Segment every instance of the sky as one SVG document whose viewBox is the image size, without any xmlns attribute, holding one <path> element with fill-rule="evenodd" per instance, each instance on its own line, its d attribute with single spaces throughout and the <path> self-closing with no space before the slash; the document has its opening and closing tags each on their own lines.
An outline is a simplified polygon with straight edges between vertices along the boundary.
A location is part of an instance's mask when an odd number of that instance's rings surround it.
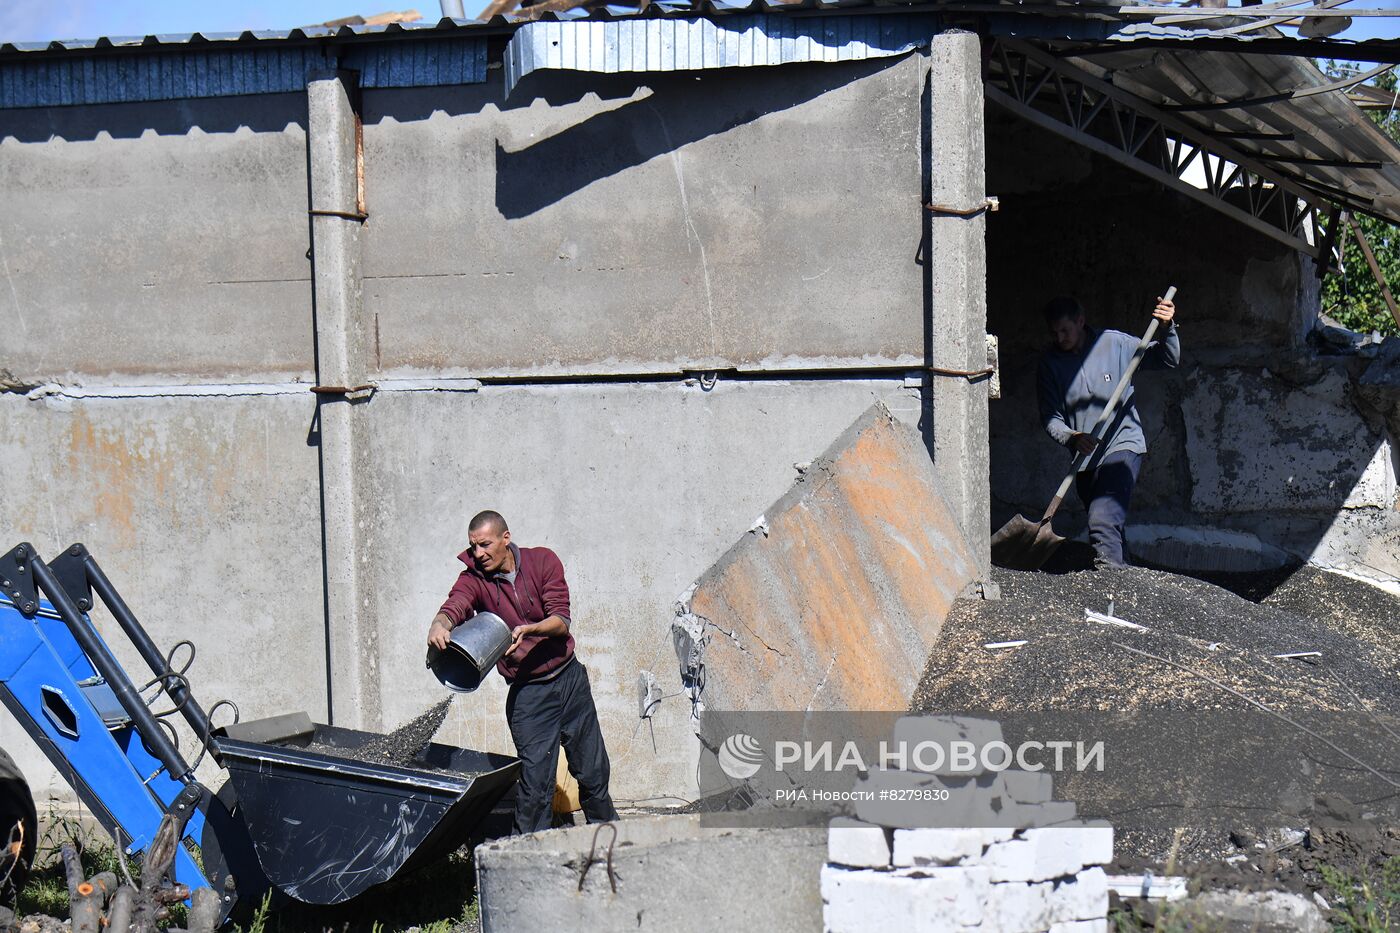
<svg viewBox="0 0 1400 933">
<path fill-rule="evenodd" d="M 288 29 L 358 14 L 367 16 L 391 10 L 416 9 L 428 21 L 435 21 L 441 14 L 440 0 L 225 0 L 214 4 L 188 0 L 0 0 L 0 41 L 28 41 L 193 32 L 237 32 L 247 29 Z M 1357 18 L 1343 37 L 1358 39 L 1371 37 L 1400 38 L 1400 18 Z M 1349 6 L 1359 9 L 1400 9 L 1400 0 L 1352 0 Z M 466 0 L 463 5 L 468 16 L 475 16 L 486 4 L 486 0 Z"/>
</svg>

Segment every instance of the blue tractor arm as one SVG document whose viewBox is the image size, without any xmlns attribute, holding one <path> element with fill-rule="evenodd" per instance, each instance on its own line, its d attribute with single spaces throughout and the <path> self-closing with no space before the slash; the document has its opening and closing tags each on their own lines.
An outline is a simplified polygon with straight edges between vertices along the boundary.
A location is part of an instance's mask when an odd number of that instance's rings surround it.
<svg viewBox="0 0 1400 933">
<path fill-rule="evenodd" d="M 167 812 L 175 815 L 183 837 L 198 843 L 203 827 L 202 808 L 210 796 L 194 777 L 194 772 L 122 668 L 84 610 L 91 608 L 91 595 L 70 593 L 28 544 L 20 544 L 0 560 L 0 699 L 106 830 L 129 855 L 139 854 L 149 845 Z M 171 869 L 175 879 L 192 890 L 209 884 L 204 874 L 182 844 Z M 74 559 L 86 559 L 85 552 L 73 552 Z"/>
<path fill-rule="evenodd" d="M 339 904 L 456 849 L 469 839 L 513 787 L 521 767 L 517 758 L 429 743 L 408 760 L 383 763 L 359 755 L 379 735 L 313 723 L 305 712 L 213 729 L 181 672 L 173 669 L 86 549 L 76 544 L 48 565 L 25 543 L 0 556 L 0 699 L 91 811 L 129 855 L 148 849 L 164 819 L 173 818 L 183 841 L 201 846 L 202 871 L 184 845 L 177 846 L 170 879 L 195 890 L 208 885 L 220 895 L 224 914 L 259 903 L 265 893 L 310 904 Z M 134 685 L 87 614 L 99 599 L 154 675 L 143 688 Z M 193 765 L 184 758 L 162 718 L 179 712 L 199 740 L 199 755 Z M 215 797 L 195 779 L 195 768 L 207 752 L 231 778 Z M 141 695 L 149 687 L 172 706 L 158 717 Z"/>
</svg>

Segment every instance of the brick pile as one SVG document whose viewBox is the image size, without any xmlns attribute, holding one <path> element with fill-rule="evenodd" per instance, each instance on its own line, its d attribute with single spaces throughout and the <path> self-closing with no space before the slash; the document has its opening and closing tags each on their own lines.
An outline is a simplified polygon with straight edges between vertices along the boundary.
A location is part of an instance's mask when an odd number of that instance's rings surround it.
<svg viewBox="0 0 1400 933">
<path fill-rule="evenodd" d="M 890 929 L 907 931 L 1009 933 L 1107 933 L 1108 883 L 1103 867 L 1113 858 L 1113 827 L 1074 821 L 1074 804 L 1050 799 L 1051 776 L 1043 772 L 966 770 L 956 773 L 908 770 L 874 770 L 856 786 L 876 793 L 856 796 L 855 817 L 833 819 L 828 832 L 828 860 L 821 877 L 824 925 L 828 933 Z M 996 723 L 947 717 L 907 717 L 897 725 L 895 738 L 947 741 L 960 737 L 999 742 L 1000 730 Z M 936 801 L 891 800 L 901 790 L 922 794 L 939 790 Z"/>
</svg>

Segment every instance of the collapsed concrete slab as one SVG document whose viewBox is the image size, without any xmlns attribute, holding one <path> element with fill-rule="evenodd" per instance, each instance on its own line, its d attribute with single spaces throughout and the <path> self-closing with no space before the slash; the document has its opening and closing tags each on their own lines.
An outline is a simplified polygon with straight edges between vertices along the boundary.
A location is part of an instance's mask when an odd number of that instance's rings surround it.
<svg viewBox="0 0 1400 933">
<path fill-rule="evenodd" d="M 878 403 L 858 418 L 725 555 L 702 576 L 680 601 L 671 630 L 683 680 L 698 718 L 705 708 L 728 710 L 905 710 L 950 606 L 975 580 L 977 566 L 920 436 Z"/>
</svg>

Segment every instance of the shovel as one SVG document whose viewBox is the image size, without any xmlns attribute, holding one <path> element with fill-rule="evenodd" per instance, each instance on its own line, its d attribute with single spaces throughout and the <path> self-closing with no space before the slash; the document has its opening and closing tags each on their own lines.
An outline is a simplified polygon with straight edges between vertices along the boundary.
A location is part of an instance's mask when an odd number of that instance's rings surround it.
<svg viewBox="0 0 1400 933">
<path fill-rule="evenodd" d="M 991 540 L 991 555 L 993 564 L 1015 570 L 1038 570 L 1063 542 L 1064 538 L 1055 534 L 1052 520 L 1074 480 L 1081 465 L 1090 454 L 1079 453 L 1041 519 L 1035 523 L 1019 513 L 994 534 Z M 1153 317 L 1131 360 L 1091 432 L 1095 440 L 1102 443 L 1104 434 L 1118 406 L 1159 326 L 1159 320 Z M 1172 300 L 1177 288 L 1171 285 L 1163 296 L 1165 300 Z"/>
</svg>

